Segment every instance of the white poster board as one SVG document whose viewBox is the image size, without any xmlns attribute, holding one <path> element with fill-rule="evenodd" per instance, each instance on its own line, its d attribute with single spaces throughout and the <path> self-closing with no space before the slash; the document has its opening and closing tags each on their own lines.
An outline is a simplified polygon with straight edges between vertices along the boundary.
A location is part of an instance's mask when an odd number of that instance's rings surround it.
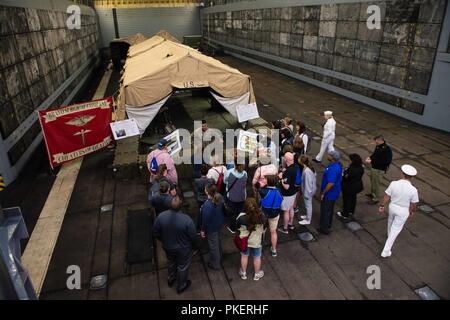
<svg viewBox="0 0 450 320">
<path fill-rule="evenodd" d="M 250 104 L 240 105 L 236 107 L 237 116 L 238 118 L 238 122 L 241 123 L 251 120 L 259 118 L 259 115 L 256 103 L 252 103 Z"/>
<path fill-rule="evenodd" d="M 115 140 L 118 140 L 138 135 L 140 134 L 137 124 L 135 120 L 136 119 L 126 119 L 128 120 L 118 121 L 110 123 L 110 126 Z"/>
<path fill-rule="evenodd" d="M 255 151 L 258 144 L 257 139 L 258 134 L 252 132 L 240 130 L 237 145 L 237 149 L 241 151 L 252 153 Z"/>
<path fill-rule="evenodd" d="M 163 138 L 166 139 L 168 141 L 167 148 L 168 148 L 168 152 L 171 156 L 180 151 L 182 147 L 181 145 L 180 134 L 179 130 L 177 130 Z"/>
</svg>

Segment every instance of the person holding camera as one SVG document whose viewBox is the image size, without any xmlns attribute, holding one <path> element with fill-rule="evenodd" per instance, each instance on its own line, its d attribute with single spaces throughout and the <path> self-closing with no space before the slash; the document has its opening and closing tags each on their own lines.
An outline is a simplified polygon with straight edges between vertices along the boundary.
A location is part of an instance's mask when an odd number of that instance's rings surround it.
<svg viewBox="0 0 450 320">
<path fill-rule="evenodd" d="M 266 177 L 271 176 L 277 176 L 278 174 L 278 169 L 276 165 L 272 163 L 270 163 L 263 165 L 259 165 L 257 169 L 255 171 L 252 181 L 252 186 L 255 197 L 258 197 L 259 193 L 259 190 L 267 185 L 267 181 Z M 268 160 L 267 157 L 265 160 Z M 261 159 L 264 160 L 263 158 Z M 263 162 L 266 163 L 268 162 Z"/>
</svg>

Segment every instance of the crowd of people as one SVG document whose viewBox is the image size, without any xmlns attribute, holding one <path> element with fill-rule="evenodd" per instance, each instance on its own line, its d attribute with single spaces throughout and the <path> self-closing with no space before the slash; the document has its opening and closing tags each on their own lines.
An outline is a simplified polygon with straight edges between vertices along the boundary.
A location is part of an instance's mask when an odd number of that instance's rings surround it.
<svg viewBox="0 0 450 320">
<path fill-rule="evenodd" d="M 155 211 L 154 235 L 161 241 L 168 260 L 168 284 L 172 287 L 177 277 L 179 294 L 192 285 L 188 278 L 188 268 L 193 254 L 198 250 L 200 241 L 206 241 L 209 252 L 208 267 L 214 270 L 221 270 L 221 244 L 220 233 L 224 225 L 229 232 L 233 234 L 234 243 L 241 254 L 240 267 L 237 274 L 246 281 L 249 257 L 253 258 L 254 271 L 253 280 L 257 281 L 264 277 L 261 260 L 264 235 L 268 232 L 270 239 L 270 253 L 273 258 L 277 257 L 278 233 L 286 234 L 293 233 L 296 217 L 299 224 L 305 226 L 311 224 L 313 216 L 314 196 L 320 201 L 320 218 L 318 231 L 324 235 L 331 234 L 335 203 L 342 196 L 343 209 L 335 213 L 345 222 L 351 221 L 356 213 L 357 195 L 363 191 L 364 162 L 359 154 L 349 154 L 349 165 L 344 168 L 341 153 L 334 148 L 336 122 L 331 111 L 325 111 L 324 116 L 325 120 L 320 151 L 314 158 L 309 155 L 311 142 L 303 123 L 294 121 L 288 117 L 273 124 L 273 128 L 280 130 L 280 143 L 277 155 L 278 162 L 270 161 L 252 168 L 236 160 L 232 163 L 223 164 L 220 157 L 212 156 L 209 162 L 194 166 L 195 190 L 198 206 L 197 222 L 182 212 L 182 201 L 179 193 L 176 169 L 167 150 L 167 141 L 163 139 L 159 142 L 157 150 L 151 152 L 147 159 L 150 176 L 149 200 Z M 370 170 L 371 192 L 367 194 L 369 205 L 379 204 L 378 212 L 383 213 L 385 205 L 389 202 L 388 238 L 381 257 L 390 257 L 392 246 L 407 219 L 412 213 L 418 200 L 417 190 L 411 185 L 411 179 L 418 172 L 409 165 L 402 166 L 403 179 L 391 183 L 383 196 L 381 190 L 381 182 L 392 160 L 392 151 L 381 135 L 375 139 L 376 147 L 373 153 L 364 160 Z M 317 181 L 318 167 L 324 169 L 319 187 Z M 207 123 L 203 121 L 202 131 L 208 130 Z M 321 163 L 326 156 L 327 166 L 312 163 Z M 273 159 L 272 153 L 259 155 Z M 251 190 L 248 195 L 247 188 L 251 184 Z"/>
</svg>

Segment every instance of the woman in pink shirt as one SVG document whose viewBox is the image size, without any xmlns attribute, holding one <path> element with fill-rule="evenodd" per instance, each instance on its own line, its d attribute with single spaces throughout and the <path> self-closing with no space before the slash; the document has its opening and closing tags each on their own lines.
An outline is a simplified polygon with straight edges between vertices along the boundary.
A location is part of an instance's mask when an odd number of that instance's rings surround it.
<svg viewBox="0 0 450 320">
<path fill-rule="evenodd" d="M 260 165 L 256 170 L 252 181 L 252 185 L 255 197 L 258 197 L 258 189 L 262 188 L 266 186 L 267 186 L 267 182 L 266 177 L 272 175 L 278 175 L 278 169 L 276 165 L 271 163 L 270 164 L 264 165 Z"/>
</svg>

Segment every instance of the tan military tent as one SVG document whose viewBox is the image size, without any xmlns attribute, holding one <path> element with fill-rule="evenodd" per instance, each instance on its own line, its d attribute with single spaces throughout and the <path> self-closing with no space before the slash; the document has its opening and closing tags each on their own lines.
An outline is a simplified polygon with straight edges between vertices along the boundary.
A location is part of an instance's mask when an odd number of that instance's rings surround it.
<svg viewBox="0 0 450 320">
<path fill-rule="evenodd" d="M 180 41 L 167 31 L 165 30 L 160 30 L 160 31 L 156 33 L 156 35 L 161 37 L 167 40 L 169 40 L 176 43 L 181 43 Z"/>
<path fill-rule="evenodd" d="M 167 31 L 165 30 L 160 30 L 156 35 L 144 41 L 140 41 L 139 43 L 136 43 L 129 48 L 128 55 L 129 57 L 133 57 L 146 51 L 152 48 L 166 40 L 168 40 L 177 43 L 181 43 Z"/>
<path fill-rule="evenodd" d="M 112 42 L 124 42 L 130 45 L 131 46 L 133 46 L 145 41 L 147 38 L 146 36 L 140 33 L 138 33 L 136 34 L 121 38 L 117 38 L 111 41 Z"/>
<path fill-rule="evenodd" d="M 156 35 L 139 43 L 135 45 L 130 46 L 129 50 L 128 51 L 128 57 L 134 57 L 148 50 L 149 50 L 158 45 L 166 40 L 162 37 Z"/>
<path fill-rule="evenodd" d="M 190 47 L 167 40 L 156 43 L 157 38 L 152 37 L 154 42 L 152 47 L 135 56 L 129 56 L 124 67 L 124 72 L 122 77 L 119 95 L 117 101 L 117 119 L 125 119 L 125 111 L 129 118 L 135 118 L 142 133 L 156 115 L 159 110 L 175 89 L 203 88 L 208 87 L 212 89 L 212 93 L 215 97 L 233 116 L 237 117 L 236 107 L 256 104 L 251 80 L 249 76 L 242 73 L 238 70 L 230 67 L 213 58 L 207 56 Z M 130 48 L 130 52 L 136 47 L 141 46 L 144 42 Z"/>
</svg>

